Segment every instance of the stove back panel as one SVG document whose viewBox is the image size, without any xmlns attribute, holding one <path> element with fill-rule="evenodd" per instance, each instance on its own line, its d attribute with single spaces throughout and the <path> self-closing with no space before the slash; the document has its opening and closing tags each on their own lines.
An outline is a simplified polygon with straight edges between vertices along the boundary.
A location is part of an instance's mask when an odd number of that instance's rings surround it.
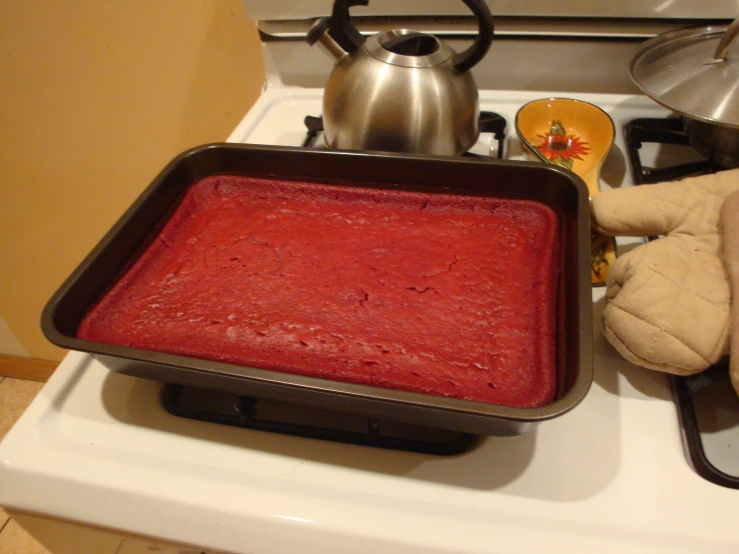
<svg viewBox="0 0 739 554">
<path fill-rule="evenodd" d="M 514 38 L 495 41 L 487 55 L 472 71 L 479 89 L 490 90 L 543 91 L 611 93 L 634 94 L 639 93 L 628 77 L 628 65 L 642 41 L 630 40 L 608 40 L 596 41 L 535 38 L 524 40 Z M 271 85 L 323 88 L 333 66 L 332 61 L 319 50 L 300 40 L 279 40 L 263 42 L 268 80 Z M 449 40 L 449 44 L 457 51 L 464 49 L 470 42 L 461 40 Z"/>
<path fill-rule="evenodd" d="M 703 0 L 699 2 L 691 0 L 561 0 L 554 2 L 550 0 L 486 0 L 494 15 L 524 16 L 528 15 L 560 17 L 572 16 L 581 17 L 658 18 L 724 18 L 733 19 L 739 12 L 739 4 L 734 0 Z M 388 16 L 426 15 L 443 16 L 464 16 L 470 14 L 468 9 L 461 1 L 443 0 L 371 0 L 370 6 L 354 8 L 358 14 Z M 282 20 L 318 17 L 329 15 L 333 4 L 332 0 L 282 0 L 278 3 L 271 0 L 244 0 L 250 17 L 256 20 Z"/>
</svg>

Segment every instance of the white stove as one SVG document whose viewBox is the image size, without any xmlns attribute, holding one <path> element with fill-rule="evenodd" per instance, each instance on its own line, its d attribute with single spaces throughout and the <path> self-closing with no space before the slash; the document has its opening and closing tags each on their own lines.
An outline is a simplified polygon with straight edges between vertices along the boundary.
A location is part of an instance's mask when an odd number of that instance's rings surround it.
<svg viewBox="0 0 739 554">
<path fill-rule="evenodd" d="M 677 415 L 666 376 L 630 365 L 595 330 L 594 384 L 584 401 L 573 411 L 518 437 L 485 437 L 471 452 L 449 457 L 400 452 L 255 431 L 176 418 L 165 411 L 160 402 L 162 384 L 112 373 L 84 353 L 71 352 L 0 446 L 0 506 L 198 547 L 171 551 L 252 554 L 275 553 L 529 553 L 533 551 L 581 553 L 734 553 L 739 551 L 739 491 L 717 486 L 697 475 L 685 457 Z M 285 42 L 264 44 L 270 72 L 264 93 L 227 140 L 234 142 L 299 146 L 305 138 L 304 117 L 321 113 L 322 89 L 285 85 Z M 610 114 L 619 132 L 602 172 L 602 188 L 633 185 L 621 128 L 633 118 L 666 116 L 668 112 L 643 96 L 587 92 L 482 90 L 480 109 L 501 113 L 508 121 L 505 158 L 525 159 L 514 129 L 515 113 L 526 101 L 560 95 L 592 102 Z M 594 288 L 593 303 L 596 323 L 603 306 L 604 288 Z M 485 135 L 472 151 L 488 154 L 494 143 Z M 642 238 L 619 241 L 622 251 L 642 242 Z M 647 157 L 660 155 L 646 148 Z"/>
</svg>

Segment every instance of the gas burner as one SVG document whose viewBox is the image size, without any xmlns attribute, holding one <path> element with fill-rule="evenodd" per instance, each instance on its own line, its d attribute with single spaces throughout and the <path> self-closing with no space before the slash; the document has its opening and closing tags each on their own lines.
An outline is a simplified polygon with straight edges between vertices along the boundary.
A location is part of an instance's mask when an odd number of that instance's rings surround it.
<svg viewBox="0 0 739 554">
<path fill-rule="evenodd" d="M 682 119 L 673 118 L 643 118 L 633 120 L 625 126 L 625 135 L 635 184 L 652 184 L 692 176 L 714 173 L 724 168 L 704 158 L 691 147 L 687 136 L 683 129 Z M 662 167 L 653 167 L 643 164 L 642 148 L 647 143 L 659 145 L 670 145 L 663 150 L 670 152 L 656 157 L 654 164 Z"/>
<path fill-rule="evenodd" d="M 166 385 L 163 392 L 162 402 L 167 412 L 179 417 L 251 429 L 381 448 L 439 455 L 459 455 L 473 447 L 477 439 L 475 435 L 423 426 L 365 417 L 359 415 L 242 396 L 236 394 L 178 385 Z"/>
<path fill-rule="evenodd" d="M 495 157 L 502 160 L 504 156 L 504 149 L 506 122 L 504 117 L 494 112 L 480 111 L 479 124 L 480 134 L 491 134 L 495 141 L 487 149 L 488 155 L 478 153 L 472 151 L 464 152 L 464 156 L 479 158 Z M 322 117 L 310 116 L 305 117 L 304 121 L 307 131 L 306 137 L 302 144 L 303 147 L 317 147 L 319 137 L 322 133 L 324 129 Z"/>
<path fill-rule="evenodd" d="M 739 399 L 734 392 L 729 379 L 728 363 L 723 362 L 702 373 L 687 377 L 669 375 L 674 398 L 678 411 L 686 453 L 697 473 L 707 480 L 719 485 L 739 489 Z M 701 175 L 711 174 L 726 169 L 706 159 L 692 148 L 684 131 L 681 119 L 669 118 L 644 118 L 633 120 L 625 126 L 625 136 L 630 158 L 634 184 L 644 185 Z M 660 237 L 647 237 L 652 241 Z M 651 146 L 652 152 L 644 152 Z"/>
</svg>

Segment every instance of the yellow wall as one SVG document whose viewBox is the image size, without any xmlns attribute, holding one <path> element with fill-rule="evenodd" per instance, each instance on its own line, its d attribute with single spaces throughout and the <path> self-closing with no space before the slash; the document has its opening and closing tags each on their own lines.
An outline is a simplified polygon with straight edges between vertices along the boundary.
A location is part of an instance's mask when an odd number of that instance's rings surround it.
<svg viewBox="0 0 739 554">
<path fill-rule="evenodd" d="M 38 324 L 43 305 L 66 277 L 169 159 L 190 146 L 225 139 L 255 100 L 263 84 L 264 74 L 258 36 L 241 0 L 5 0 L 0 3 L 0 314 L 31 357 L 60 360 L 64 352 L 45 341 Z"/>
</svg>

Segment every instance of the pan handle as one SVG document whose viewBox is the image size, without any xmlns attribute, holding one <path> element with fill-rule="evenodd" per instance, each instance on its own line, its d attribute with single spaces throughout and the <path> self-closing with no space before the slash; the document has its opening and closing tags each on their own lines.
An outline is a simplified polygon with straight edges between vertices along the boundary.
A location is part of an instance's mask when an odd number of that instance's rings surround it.
<svg viewBox="0 0 739 554">
<path fill-rule="evenodd" d="M 726 61 L 728 51 L 739 33 L 739 18 L 738 18 L 732 22 L 725 32 L 717 47 L 712 59 L 708 60 L 703 63 L 710 64 L 714 64 Z"/>
</svg>

